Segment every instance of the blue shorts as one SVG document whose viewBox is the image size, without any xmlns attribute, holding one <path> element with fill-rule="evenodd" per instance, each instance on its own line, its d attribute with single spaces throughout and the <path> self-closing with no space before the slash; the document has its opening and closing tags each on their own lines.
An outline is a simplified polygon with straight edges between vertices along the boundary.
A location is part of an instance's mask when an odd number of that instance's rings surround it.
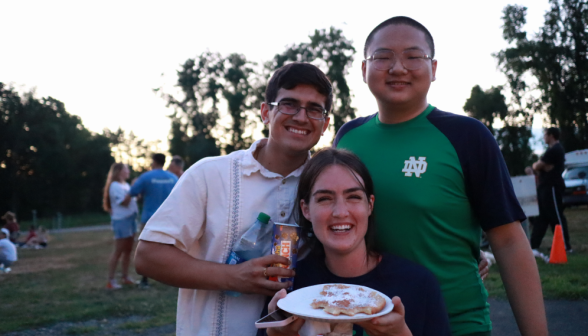
<svg viewBox="0 0 588 336">
<path fill-rule="evenodd" d="M 125 218 L 116 220 L 112 220 L 112 228 L 114 233 L 115 239 L 121 239 L 130 237 L 134 237 L 134 236 L 137 231 L 137 226 L 136 221 L 137 214 L 132 215 Z"/>
</svg>

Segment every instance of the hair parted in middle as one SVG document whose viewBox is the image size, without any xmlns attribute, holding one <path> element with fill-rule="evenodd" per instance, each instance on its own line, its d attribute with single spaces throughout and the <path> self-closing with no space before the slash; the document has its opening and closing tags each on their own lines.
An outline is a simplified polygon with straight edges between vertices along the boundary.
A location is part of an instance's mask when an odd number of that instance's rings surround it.
<svg viewBox="0 0 588 336">
<path fill-rule="evenodd" d="M 265 102 L 268 104 L 274 102 L 278 94 L 279 89 L 283 89 L 290 90 L 299 85 L 309 85 L 314 87 L 318 92 L 326 97 L 325 105 L 325 109 L 328 113 L 331 110 L 333 101 L 333 90 L 331 82 L 325 74 L 317 67 L 309 63 L 294 62 L 286 65 L 276 70 L 268 83 L 265 96 Z"/>
<path fill-rule="evenodd" d="M 374 188 L 373 181 L 368 169 L 362 161 L 356 155 L 349 151 L 341 149 L 331 148 L 326 148 L 316 152 L 306 165 L 301 175 L 297 191 L 297 196 L 295 206 L 295 220 L 301 228 L 302 232 L 301 236 L 305 238 L 312 253 L 324 254 L 324 248 L 313 233 L 312 223 L 305 218 L 300 204 L 302 199 L 307 204 L 309 204 L 312 190 L 317 179 L 324 170 L 333 165 L 338 165 L 348 169 L 363 180 L 363 183 L 358 179 L 359 184 L 363 187 L 367 199 L 374 194 Z M 372 208 L 372 212 L 368 219 L 368 226 L 366 234 L 364 238 L 367 252 L 366 258 L 379 255 L 379 252 L 376 247 L 376 226 L 374 213 Z"/>
</svg>

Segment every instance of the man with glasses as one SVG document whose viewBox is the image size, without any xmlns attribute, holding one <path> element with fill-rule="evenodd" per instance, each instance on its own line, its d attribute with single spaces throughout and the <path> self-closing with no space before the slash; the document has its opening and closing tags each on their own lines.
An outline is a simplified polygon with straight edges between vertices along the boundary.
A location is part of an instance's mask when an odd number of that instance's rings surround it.
<svg viewBox="0 0 588 336">
<path fill-rule="evenodd" d="M 499 267 L 520 330 L 523 335 L 548 335 L 540 281 L 536 264 L 520 222 L 525 218 L 513 191 L 509 174 L 496 141 L 486 127 L 475 119 L 444 112 L 428 104 L 427 95 L 431 84 L 435 79 L 437 66 L 433 38 L 427 29 L 415 20 L 405 17 L 395 17 L 381 23 L 371 32 L 366 41 L 362 66 L 363 79 L 378 102 L 379 112 L 347 123 L 338 132 L 333 146 L 351 150 L 359 156 L 369 169 L 374 179 L 376 201 L 381 205 L 374 210 L 378 223 L 379 246 L 385 251 L 408 258 L 430 269 L 437 277 L 441 285 L 449 316 L 453 335 L 490 335 L 491 325 L 486 291 L 478 273 L 479 248 L 481 229 L 486 232 Z"/>
<path fill-rule="evenodd" d="M 277 70 L 268 83 L 265 102 L 261 105 L 261 119 L 269 128 L 269 138 L 257 141 L 248 150 L 236 151 L 226 156 L 207 158 L 199 161 L 187 170 L 170 195 L 149 221 L 140 237 L 135 260 L 138 273 L 179 288 L 176 329 L 178 335 L 253 335 L 257 332 L 254 324 L 263 308 L 266 296 L 271 296 L 290 284 L 267 280 L 268 276 L 292 277 L 295 271 L 270 266 L 276 263 L 289 264 L 288 259 L 274 255 L 266 256 L 235 265 L 224 264 L 237 239 L 254 223 L 259 213 L 264 212 L 277 222 L 294 223 L 293 212 L 299 177 L 310 155 L 309 151 L 319 140 L 329 123 L 327 112 L 331 109 L 333 98 L 331 83 L 318 68 L 310 64 L 292 63 Z M 225 290 L 244 293 L 237 297 L 226 295 Z"/>
</svg>

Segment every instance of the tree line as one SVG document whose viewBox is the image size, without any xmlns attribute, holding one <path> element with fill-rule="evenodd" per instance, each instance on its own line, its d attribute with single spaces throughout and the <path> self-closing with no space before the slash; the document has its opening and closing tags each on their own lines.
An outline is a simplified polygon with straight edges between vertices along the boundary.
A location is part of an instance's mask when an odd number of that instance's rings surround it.
<svg viewBox="0 0 588 336">
<path fill-rule="evenodd" d="M 507 82 L 504 86 L 492 87 L 484 91 L 479 85 L 472 88 L 471 95 L 465 104 L 464 110 L 474 117 L 482 121 L 495 135 L 509 168 L 511 175 L 523 175 L 525 167 L 530 165 L 536 159 L 530 146 L 529 142 L 532 137 L 531 127 L 535 118 L 545 116 L 547 124 L 561 128 L 561 141 L 566 151 L 588 148 L 588 3 L 584 0 L 550 0 L 550 8 L 544 16 L 545 21 L 538 34 L 531 37 L 525 30 L 527 7 L 512 4 L 503 9 L 503 39 L 509 43 L 509 47 L 494 54 L 501 72 L 505 74 Z M 493 128 L 495 121 L 501 121 L 504 126 L 498 130 Z M 510 92 L 510 100 L 508 105 L 502 91 Z"/>
<path fill-rule="evenodd" d="M 180 90 L 176 95 L 164 92 L 161 88 L 156 90 L 174 111 L 171 117 L 171 125 L 169 145 L 169 154 L 182 156 L 189 165 L 204 157 L 229 153 L 233 151 L 248 148 L 253 141 L 252 134 L 261 124 L 259 118 L 259 108 L 264 99 L 266 85 L 273 71 L 289 62 L 295 61 L 312 63 L 318 66 L 326 73 L 333 83 L 335 99 L 332 115 L 333 124 L 331 126 L 335 132 L 347 121 L 355 118 L 355 109 L 351 106 L 352 96 L 346 80 L 347 73 L 352 64 L 355 51 L 351 41 L 346 38 L 341 30 L 332 27 L 328 29 L 317 30 L 309 37 L 309 41 L 288 46 L 283 52 L 274 56 L 271 60 L 258 64 L 247 59 L 245 55 L 234 53 L 224 56 L 220 54 L 207 51 L 197 57 L 186 60 L 177 72 L 177 80 L 176 87 Z M 223 118 L 229 118 L 230 126 L 223 126 L 218 123 Z M 267 128 L 262 133 L 267 136 Z"/>
<path fill-rule="evenodd" d="M 503 12 L 503 38 L 509 43 L 509 47 L 494 54 L 500 69 L 507 77 L 506 85 L 485 89 L 475 86 L 464 106 L 466 112 L 484 123 L 495 136 L 512 175 L 522 175 L 525 167 L 536 159 L 529 143 L 532 138 L 531 126 L 534 118 L 545 115 L 548 123 L 562 128 L 562 144 L 568 151 L 588 147 L 587 94 L 588 58 L 587 3 L 579 0 L 550 0 L 551 8 L 545 15 L 545 24 L 536 36 L 529 37 L 524 30 L 526 7 L 508 5 Z M 67 112 L 63 103 L 51 97 L 37 98 L 33 91 L 22 94 L 0 82 L 0 212 L 11 210 L 26 219 L 34 208 L 41 217 L 53 216 L 57 211 L 69 214 L 100 211 L 102 189 L 108 169 L 113 162 L 123 162 L 132 166 L 134 176 L 146 169 L 154 143 L 137 138 L 132 132 L 104 130 L 101 134 L 89 132 L 78 117 Z M 169 93 L 160 88 L 155 90 L 173 110 L 169 138 L 169 153 L 184 158 L 189 166 L 204 157 L 225 154 L 251 146 L 255 130 L 263 127 L 258 116 L 259 107 L 263 100 L 267 82 L 274 70 L 291 61 L 310 62 L 320 67 L 333 82 L 335 98 L 332 114 L 332 130 L 336 132 L 345 122 L 354 118 L 356 110 L 352 106 L 352 95 L 346 81 L 356 50 L 340 29 L 332 28 L 314 31 L 308 41 L 287 46 L 283 52 L 260 64 L 251 61 L 238 52 L 225 55 L 208 51 L 185 61 L 177 72 L 177 92 Z M 505 89 L 511 94 L 508 103 L 504 93 Z M 501 121 L 501 128 L 495 129 L 496 121 Z"/>
</svg>

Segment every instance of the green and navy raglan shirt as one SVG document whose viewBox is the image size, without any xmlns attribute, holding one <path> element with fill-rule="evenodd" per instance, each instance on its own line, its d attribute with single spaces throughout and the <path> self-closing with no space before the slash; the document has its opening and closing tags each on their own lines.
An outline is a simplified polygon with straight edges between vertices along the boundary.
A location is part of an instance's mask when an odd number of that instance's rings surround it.
<svg viewBox="0 0 588 336">
<path fill-rule="evenodd" d="M 334 147 L 350 150 L 360 157 L 371 173 L 375 188 L 375 217 L 377 224 L 378 245 L 382 250 L 408 259 L 423 265 L 434 273 L 440 283 L 450 320 L 453 335 L 491 331 L 487 293 L 478 272 L 479 247 L 481 230 L 486 231 L 501 225 L 524 220 L 525 216 L 515 196 L 508 170 L 494 137 L 484 125 L 475 119 L 441 111 L 430 105 L 425 111 L 413 119 L 399 124 L 384 124 L 380 122 L 377 114 L 353 120 L 342 126 L 335 138 Z"/>
</svg>

